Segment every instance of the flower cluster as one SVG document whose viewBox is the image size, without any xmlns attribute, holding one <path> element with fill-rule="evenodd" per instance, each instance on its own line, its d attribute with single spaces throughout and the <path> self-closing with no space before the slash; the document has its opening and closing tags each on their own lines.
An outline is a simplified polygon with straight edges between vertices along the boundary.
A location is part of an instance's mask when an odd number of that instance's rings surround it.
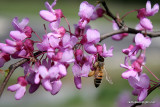
<svg viewBox="0 0 160 107">
<path fill-rule="evenodd" d="M 80 4 L 79 14 L 80 18 L 78 24 L 75 24 L 75 33 L 71 32 L 69 23 L 63 14 L 61 9 L 52 9 L 56 4 L 57 0 L 55 0 L 51 5 L 47 2 L 45 2 L 45 7 L 46 5 L 47 10 L 41 10 L 39 14 L 40 14 L 41 18 L 50 23 L 48 26 L 50 30 L 50 33 L 45 32 L 42 39 L 33 31 L 31 27 L 27 26 L 29 22 L 29 18 L 25 18 L 19 23 L 17 17 L 14 18 L 12 24 L 15 30 L 10 32 L 10 36 L 13 40 L 6 39 L 6 44 L 0 42 L 0 67 L 4 66 L 4 63 L 10 60 L 10 57 L 15 58 L 26 58 L 30 60 L 22 65 L 24 72 L 24 76 L 19 76 L 17 84 L 8 87 L 8 91 L 9 90 L 13 92 L 16 91 L 15 98 L 16 100 L 20 100 L 24 95 L 26 91 L 26 87 L 30 84 L 29 93 L 33 93 L 41 86 L 47 91 L 54 95 L 58 93 L 61 89 L 62 83 L 61 79 L 67 75 L 67 69 L 71 63 L 73 63 L 72 70 L 74 77 L 74 81 L 77 88 L 81 89 L 82 86 L 81 81 L 81 77 L 87 77 L 94 64 L 97 60 L 97 56 L 99 55 L 105 58 L 114 56 L 112 55 L 113 48 L 112 46 L 108 51 L 105 44 L 101 45 L 97 43 L 100 41 L 100 33 L 95 29 L 91 29 L 88 24 L 89 22 L 103 16 L 104 10 L 98 5 L 94 6 L 85 1 Z M 41 53 L 42 57 L 39 59 L 34 56 L 35 51 L 34 46 L 35 45 Z M 64 18 L 69 26 L 69 31 L 64 27 L 60 25 L 62 18 Z M 31 40 L 32 32 L 36 34 L 41 41 L 35 41 Z"/>
<path fill-rule="evenodd" d="M 146 56 L 145 57 L 146 48 L 148 48 L 150 46 L 151 42 L 151 38 L 146 35 L 139 33 L 137 33 L 134 40 L 135 46 L 134 45 L 130 45 L 127 49 L 123 49 L 122 52 L 128 56 L 125 57 L 125 61 L 124 64 L 119 65 L 123 68 L 127 69 L 128 70 L 122 73 L 122 78 L 126 79 L 130 82 L 129 83 L 134 89 L 132 94 L 136 96 L 138 96 L 138 101 L 143 101 L 147 96 L 148 90 L 150 87 L 150 80 L 148 76 L 144 73 L 142 72 L 143 70 L 143 66 L 145 66 Z M 157 4 L 156 3 L 152 9 L 151 10 L 151 5 L 150 1 L 147 1 L 146 8 L 139 9 L 138 12 L 137 18 L 140 19 L 140 23 L 136 26 L 136 29 L 139 30 L 143 31 L 143 30 L 147 31 L 148 30 L 152 30 L 153 28 L 152 24 L 149 19 L 148 19 L 145 17 L 152 16 L 157 13 L 159 9 L 159 5 Z"/>
</svg>

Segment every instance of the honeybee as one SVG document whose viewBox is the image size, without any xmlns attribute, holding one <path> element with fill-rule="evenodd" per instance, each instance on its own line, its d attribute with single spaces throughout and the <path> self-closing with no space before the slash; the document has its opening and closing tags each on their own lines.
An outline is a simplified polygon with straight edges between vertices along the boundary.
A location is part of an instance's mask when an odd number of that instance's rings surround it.
<svg viewBox="0 0 160 107">
<path fill-rule="evenodd" d="M 103 57 L 98 54 L 98 56 L 97 60 L 94 65 L 93 68 L 94 66 L 94 70 L 89 73 L 88 76 L 89 77 L 90 77 L 94 75 L 94 83 L 96 88 L 99 87 L 100 84 L 102 80 L 102 78 L 104 74 L 105 71 L 106 75 L 106 79 L 110 84 L 114 84 L 113 83 L 110 77 L 105 68 L 104 59 Z"/>
</svg>

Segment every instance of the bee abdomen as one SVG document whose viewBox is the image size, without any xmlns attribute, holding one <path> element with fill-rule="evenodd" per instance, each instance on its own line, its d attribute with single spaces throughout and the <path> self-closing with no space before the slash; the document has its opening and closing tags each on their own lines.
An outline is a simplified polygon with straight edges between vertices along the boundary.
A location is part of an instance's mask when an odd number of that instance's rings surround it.
<svg viewBox="0 0 160 107">
<path fill-rule="evenodd" d="M 101 81 L 102 79 L 95 78 L 94 81 L 95 86 L 96 88 L 100 86 L 99 85 L 101 84 Z"/>
</svg>

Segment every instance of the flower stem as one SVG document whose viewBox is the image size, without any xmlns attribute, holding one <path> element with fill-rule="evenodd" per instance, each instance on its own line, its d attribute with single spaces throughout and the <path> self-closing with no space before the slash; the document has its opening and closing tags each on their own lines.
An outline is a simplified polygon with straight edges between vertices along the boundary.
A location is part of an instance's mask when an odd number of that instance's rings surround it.
<svg viewBox="0 0 160 107">
<path fill-rule="evenodd" d="M 159 81 L 158 77 L 152 72 L 144 65 L 143 65 L 155 78 Z"/>
<path fill-rule="evenodd" d="M 68 21 L 66 17 L 64 16 L 63 16 L 66 21 L 68 25 L 69 31 L 71 34 L 71 29 Z"/>
<path fill-rule="evenodd" d="M 138 11 L 138 9 L 134 10 L 132 10 L 128 12 L 121 17 L 121 21 L 122 20 L 129 14 L 133 12 Z"/>
</svg>

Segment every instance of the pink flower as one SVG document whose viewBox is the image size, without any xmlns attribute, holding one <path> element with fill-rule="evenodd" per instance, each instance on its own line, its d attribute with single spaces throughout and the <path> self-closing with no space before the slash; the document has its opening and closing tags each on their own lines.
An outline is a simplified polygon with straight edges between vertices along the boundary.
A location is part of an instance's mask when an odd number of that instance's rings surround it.
<svg viewBox="0 0 160 107">
<path fill-rule="evenodd" d="M 133 95 L 138 96 L 138 99 L 136 100 L 141 101 L 145 100 L 145 98 L 146 98 L 148 93 L 148 89 L 150 85 L 150 81 L 149 77 L 145 74 L 142 74 L 138 77 L 140 78 L 135 79 L 137 78 L 131 76 L 130 78 L 129 76 L 128 82 L 129 80 L 129 84 L 132 85 L 130 86 L 134 88 L 133 93 L 132 91 Z"/>
<path fill-rule="evenodd" d="M 10 55 L 6 53 L 2 52 L 0 52 L 0 67 L 4 67 L 3 66 L 6 62 L 10 60 Z"/>
<path fill-rule="evenodd" d="M 152 9 L 151 6 L 151 2 L 148 0 L 146 4 L 146 15 L 148 16 L 152 16 L 157 13 L 158 13 L 159 9 L 159 6 L 157 2 L 153 7 Z"/>
<path fill-rule="evenodd" d="M 90 18 L 92 15 L 94 11 L 94 6 L 90 4 L 86 1 L 83 1 L 80 5 L 79 13 L 77 14 L 81 17 L 79 18 L 89 19 L 90 19 Z"/>
<path fill-rule="evenodd" d="M 80 29 L 84 29 L 86 25 L 90 22 L 91 18 L 91 17 L 93 14 L 94 10 L 94 6 L 90 4 L 86 1 L 83 1 L 80 5 L 79 13 L 78 14 L 80 17 L 80 21 L 79 19 L 78 25 Z"/>
<path fill-rule="evenodd" d="M 41 18 L 42 18 L 47 21 L 50 22 L 56 21 L 62 17 L 63 17 L 63 13 L 62 13 L 61 9 L 57 9 L 55 10 L 51 9 L 56 5 L 57 0 L 55 0 L 51 5 L 47 2 L 45 2 L 45 5 L 48 10 L 41 10 L 39 14 L 40 14 Z"/>
<path fill-rule="evenodd" d="M 105 44 L 103 44 L 103 48 L 101 48 L 99 47 L 97 48 L 98 51 L 99 51 L 98 53 L 103 57 L 112 57 L 113 56 L 113 53 L 112 53 L 114 48 L 113 47 L 110 47 L 110 49 L 108 51 L 107 48 Z M 100 48 L 99 50 L 98 48 Z M 102 49 L 102 50 L 101 50 Z M 101 50 L 101 51 L 100 50 Z"/>
<path fill-rule="evenodd" d="M 151 39 L 148 37 L 144 37 L 143 34 L 139 33 L 137 35 L 136 33 L 135 40 L 136 46 L 137 46 L 142 49 L 145 49 L 150 46 L 151 42 Z"/>
<path fill-rule="evenodd" d="M 29 24 L 29 19 L 27 18 L 22 19 L 22 20 L 19 24 L 18 19 L 18 17 L 15 17 L 12 22 L 13 28 L 14 26 L 15 31 L 11 31 L 10 33 L 10 37 L 14 40 L 18 41 L 22 41 L 27 38 L 31 38 L 31 35 L 32 31 L 31 27 L 27 26 L 28 22 Z"/>
<path fill-rule="evenodd" d="M 140 24 L 144 29 L 148 30 L 152 30 L 153 28 L 152 22 L 147 18 L 141 18 L 140 20 Z"/>
<path fill-rule="evenodd" d="M 62 64 L 57 63 L 57 64 L 53 66 L 48 69 L 43 65 L 41 65 L 38 69 L 39 73 L 42 78 L 41 83 L 42 81 L 42 86 L 48 91 L 52 93 L 50 94 L 55 94 L 59 92 L 60 89 L 62 84 L 60 80 L 61 78 L 67 75 L 67 71 L 65 66 Z"/>
<path fill-rule="evenodd" d="M 112 36 L 113 41 L 114 40 L 118 40 L 117 41 L 121 40 L 125 37 L 128 36 L 128 33 L 123 33 L 121 34 L 117 34 Z M 113 29 L 115 30 L 119 30 L 119 28 L 117 24 L 116 25 L 115 21 L 113 21 Z"/>
<path fill-rule="evenodd" d="M 8 87 L 8 90 L 13 92 L 16 91 L 15 98 L 16 100 L 20 100 L 24 95 L 26 91 L 26 87 L 28 83 L 27 82 L 25 79 L 25 77 L 19 77 L 17 81 L 17 84 L 13 85 Z"/>
<path fill-rule="evenodd" d="M 137 18 L 138 17 L 140 19 L 145 17 L 154 16 L 157 12 L 158 14 L 159 8 L 159 7 L 158 3 L 153 6 L 153 8 L 151 8 L 151 2 L 148 0 L 146 4 L 146 8 L 139 9 L 138 12 Z"/>
<path fill-rule="evenodd" d="M 105 12 L 105 10 L 100 7 L 100 4 L 98 4 L 95 8 L 94 6 L 94 11 L 91 17 L 91 20 L 96 20 L 98 18 L 102 17 Z"/>
<path fill-rule="evenodd" d="M 66 32 L 65 28 L 63 26 L 59 27 L 60 23 L 60 19 L 58 19 L 58 20 L 50 23 L 49 26 L 50 30 L 55 33 L 55 35 L 54 33 L 55 37 L 61 38 L 62 37 L 63 37 Z"/>
<path fill-rule="evenodd" d="M 138 72 L 136 72 L 132 66 L 129 66 L 127 57 L 125 57 L 125 61 L 124 64 L 119 65 L 123 68 L 128 69 L 127 71 L 123 72 L 121 76 L 123 77 L 121 78 L 128 79 L 131 75 L 131 77 L 135 77 L 138 76 Z"/>
<path fill-rule="evenodd" d="M 135 46 L 131 45 L 126 49 L 123 49 L 122 51 L 124 54 L 128 55 L 134 47 Z"/>
<path fill-rule="evenodd" d="M 95 44 L 99 42 L 100 40 L 100 34 L 97 30 L 89 29 L 88 29 L 86 33 L 86 36 L 83 36 L 83 40 L 82 38 L 81 43 L 84 43 L 84 48 L 87 53 L 92 54 L 96 54 L 97 52 L 97 47 L 96 49 Z"/>
<path fill-rule="evenodd" d="M 75 62 L 72 68 L 72 70 L 74 77 L 74 81 L 77 89 L 81 89 L 81 85 L 82 87 L 81 82 L 81 77 L 88 77 L 88 74 L 90 70 L 90 66 L 88 62 L 84 63 L 81 68 L 81 66 L 80 66 L 76 63 Z"/>
</svg>

